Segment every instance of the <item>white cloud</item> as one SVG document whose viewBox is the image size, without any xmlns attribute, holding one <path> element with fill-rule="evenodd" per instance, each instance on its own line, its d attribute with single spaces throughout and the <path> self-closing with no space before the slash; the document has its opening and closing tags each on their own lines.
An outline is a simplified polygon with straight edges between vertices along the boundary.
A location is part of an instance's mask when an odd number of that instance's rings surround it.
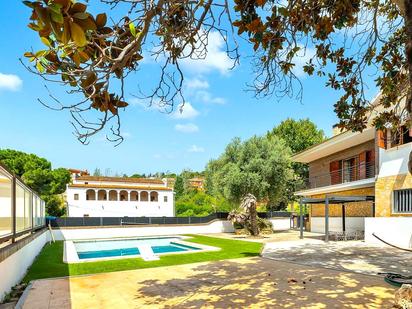
<svg viewBox="0 0 412 309">
<path fill-rule="evenodd" d="M 192 123 L 187 123 L 189 124 L 176 124 L 175 126 L 175 130 L 184 133 L 194 133 L 199 131 L 199 130 L 198 126 Z"/>
<path fill-rule="evenodd" d="M 307 76 L 307 72 L 306 74 L 303 69 L 304 65 L 306 65 L 310 59 L 314 57 L 316 53 L 315 49 L 307 47 L 305 51 L 302 45 L 301 49 L 302 48 L 297 54 L 297 56 L 292 60 L 295 65 L 292 70 L 294 74 L 298 77 L 300 77 Z"/>
<path fill-rule="evenodd" d="M 6 74 L 0 73 L 0 90 L 3 89 L 5 90 L 16 91 L 20 90 L 21 87 L 23 82 L 17 75 L 11 74 Z"/>
<path fill-rule="evenodd" d="M 226 102 L 226 100 L 224 98 L 220 97 L 213 97 L 211 93 L 207 91 L 201 90 L 202 91 L 198 91 L 195 96 L 197 100 L 198 100 L 204 103 L 221 104 L 225 104 Z"/>
<path fill-rule="evenodd" d="M 205 151 L 206 150 L 202 147 L 200 147 L 196 145 L 192 145 L 187 151 L 189 152 L 196 153 L 201 153 Z"/>
<path fill-rule="evenodd" d="M 199 113 L 189 102 L 185 102 L 187 103 L 181 105 L 172 115 L 173 118 L 178 119 L 191 119 L 196 117 L 200 114 Z"/>
<path fill-rule="evenodd" d="M 190 90 L 207 89 L 209 88 L 209 84 L 208 81 L 197 78 L 192 78 L 194 79 L 186 79 L 185 84 L 187 89 Z"/>
<path fill-rule="evenodd" d="M 218 31 L 210 31 L 207 46 L 207 54 L 201 54 L 195 56 L 201 59 L 193 59 L 187 58 L 182 60 L 181 62 L 185 69 L 192 72 L 199 73 L 208 73 L 215 70 L 223 74 L 227 74 L 233 65 L 233 61 L 227 56 L 225 48 L 225 42 Z"/>
</svg>

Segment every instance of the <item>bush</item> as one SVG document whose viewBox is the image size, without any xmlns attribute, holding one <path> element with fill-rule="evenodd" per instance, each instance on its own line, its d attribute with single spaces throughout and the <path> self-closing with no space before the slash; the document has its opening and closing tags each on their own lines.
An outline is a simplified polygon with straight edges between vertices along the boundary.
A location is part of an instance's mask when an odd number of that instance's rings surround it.
<svg viewBox="0 0 412 309">
<path fill-rule="evenodd" d="M 193 190 L 177 199 L 175 203 L 176 209 L 176 216 L 184 217 L 191 216 L 203 217 L 216 212 L 226 212 L 230 211 L 231 207 L 230 205 L 224 198 L 220 197 L 217 198 L 206 193 L 202 191 Z"/>
<path fill-rule="evenodd" d="M 63 199 L 60 195 L 45 195 L 47 196 L 42 196 L 46 204 L 46 214 L 49 216 L 61 217 L 61 216 L 65 215 L 66 211 L 65 206 Z"/>
</svg>

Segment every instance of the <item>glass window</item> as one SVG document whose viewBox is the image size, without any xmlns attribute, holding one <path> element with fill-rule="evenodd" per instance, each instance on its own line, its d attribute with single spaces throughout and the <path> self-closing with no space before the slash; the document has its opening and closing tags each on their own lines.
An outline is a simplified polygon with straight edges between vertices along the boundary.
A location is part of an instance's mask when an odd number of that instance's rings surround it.
<svg viewBox="0 0 412 309">
<path fill-rule="evenodd" d="M 74 194 L 74 200 L 79 200 L 79 194 L 75 193 L 77 194 Z"/>
<path fill-rule="evenodd" d="M 168 200 L 167 196 L 164 196 L 164 202 L 167 202 Z"/>
<path fill-rule="evenodd" d="M 0 169 L 0 237 L 7 235 L 12 233 L 12 179 L 8 176 Z"/>
<path fill-rule="evenodd" d="M 31 228 L 32 224 L 32 195 L 30 191 L 29 190 L 25 190 L 25 212 L 24 216 L 25 218 L 24 223 L 25 229 L 27 229 Z"/>
<path fill-rule="evenodd" d="M 23 231 L 25 226 L 24 225 L 25 205 L 25 191 L 22 185 L 17 182 L 16 185 L 16 232 L 18 232 Z"/>
</svg>

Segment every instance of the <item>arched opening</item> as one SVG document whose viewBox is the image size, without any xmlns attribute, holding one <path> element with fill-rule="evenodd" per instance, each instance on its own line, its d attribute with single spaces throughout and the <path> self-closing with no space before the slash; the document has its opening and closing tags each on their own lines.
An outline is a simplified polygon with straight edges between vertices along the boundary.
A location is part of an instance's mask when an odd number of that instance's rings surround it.
<svg viewBox="0 0 412 309">
<path fill-rule="evenodd" d="M 96 194 L 95 190 L 91 189 L 88 189 L 86 192 L 86 200 L 96 200 Z"/>
<path fill-rule="evenodd" d="M 120 201 L 128 201 L 128 192 L 123 190 L 121 190 L 119 195 L 120 197 Z"/>
<path fill-rule="evenodd" d="M 131 191 L 130 194 L 130 201 L 138 201 L 138 192 L 134 191 Z"/>
<path fill-rule="evenodd" d="M 118 195 L 116 190 L 110 190 L 109 193 L 109 201 L 117 201 L 118 199 Z"/>
<path fill-rule="evenodd" d="M 106 190 L 99 190 L 98 193 L 98 200 L 107 200 L 107 195 Z"/>
<path fill-rule="evenodd" d="M 151 192 L 150 195 L 150 201 L 153 202 L 157 202 L 158 200 L 158 192 Z"/>
<path fill-rule="evenodd" d="M 150 200 L 148 198 L 148 192 L 144 191 L 143 190 L 140 194 L 140 201 L 146 201 Z"/>
</svg>

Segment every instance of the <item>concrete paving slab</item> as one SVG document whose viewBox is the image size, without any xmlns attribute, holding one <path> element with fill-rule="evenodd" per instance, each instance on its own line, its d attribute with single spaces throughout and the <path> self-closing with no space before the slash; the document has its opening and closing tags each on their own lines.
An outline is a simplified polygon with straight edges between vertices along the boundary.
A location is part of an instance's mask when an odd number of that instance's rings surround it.
<svg viewBox="0 0 412 309">
<path fill-rule="evenodd" d="M 321 267 L 345 271 L 351 271 L 364 274 L 375 275 L 380 272 L 392 272 L 412 275 L 412 254 L 386 246 L 385 247 L 366 244 L 362 241 L 332 242 L 326 243 L 322 241 L 317 242 L 313 241 L 309 242 L 303 240 L 301 241 L 290 241 L 271 243 L 266 244 L 262 254 L 264 257 L 279 261 L 285 261 L 315 267 Z"/>
<path fill-rule="evenodd" d="M 81 276 L 66 278 L 42 280 L 35 281 L 24 302 L 23 308 L 172 308 L 343 308 L 390 308 L 392 304 L 394 289 L 377 277 L 308 266 L 254 257 L 240 259 L 200 263 Z"/>
</svg>

